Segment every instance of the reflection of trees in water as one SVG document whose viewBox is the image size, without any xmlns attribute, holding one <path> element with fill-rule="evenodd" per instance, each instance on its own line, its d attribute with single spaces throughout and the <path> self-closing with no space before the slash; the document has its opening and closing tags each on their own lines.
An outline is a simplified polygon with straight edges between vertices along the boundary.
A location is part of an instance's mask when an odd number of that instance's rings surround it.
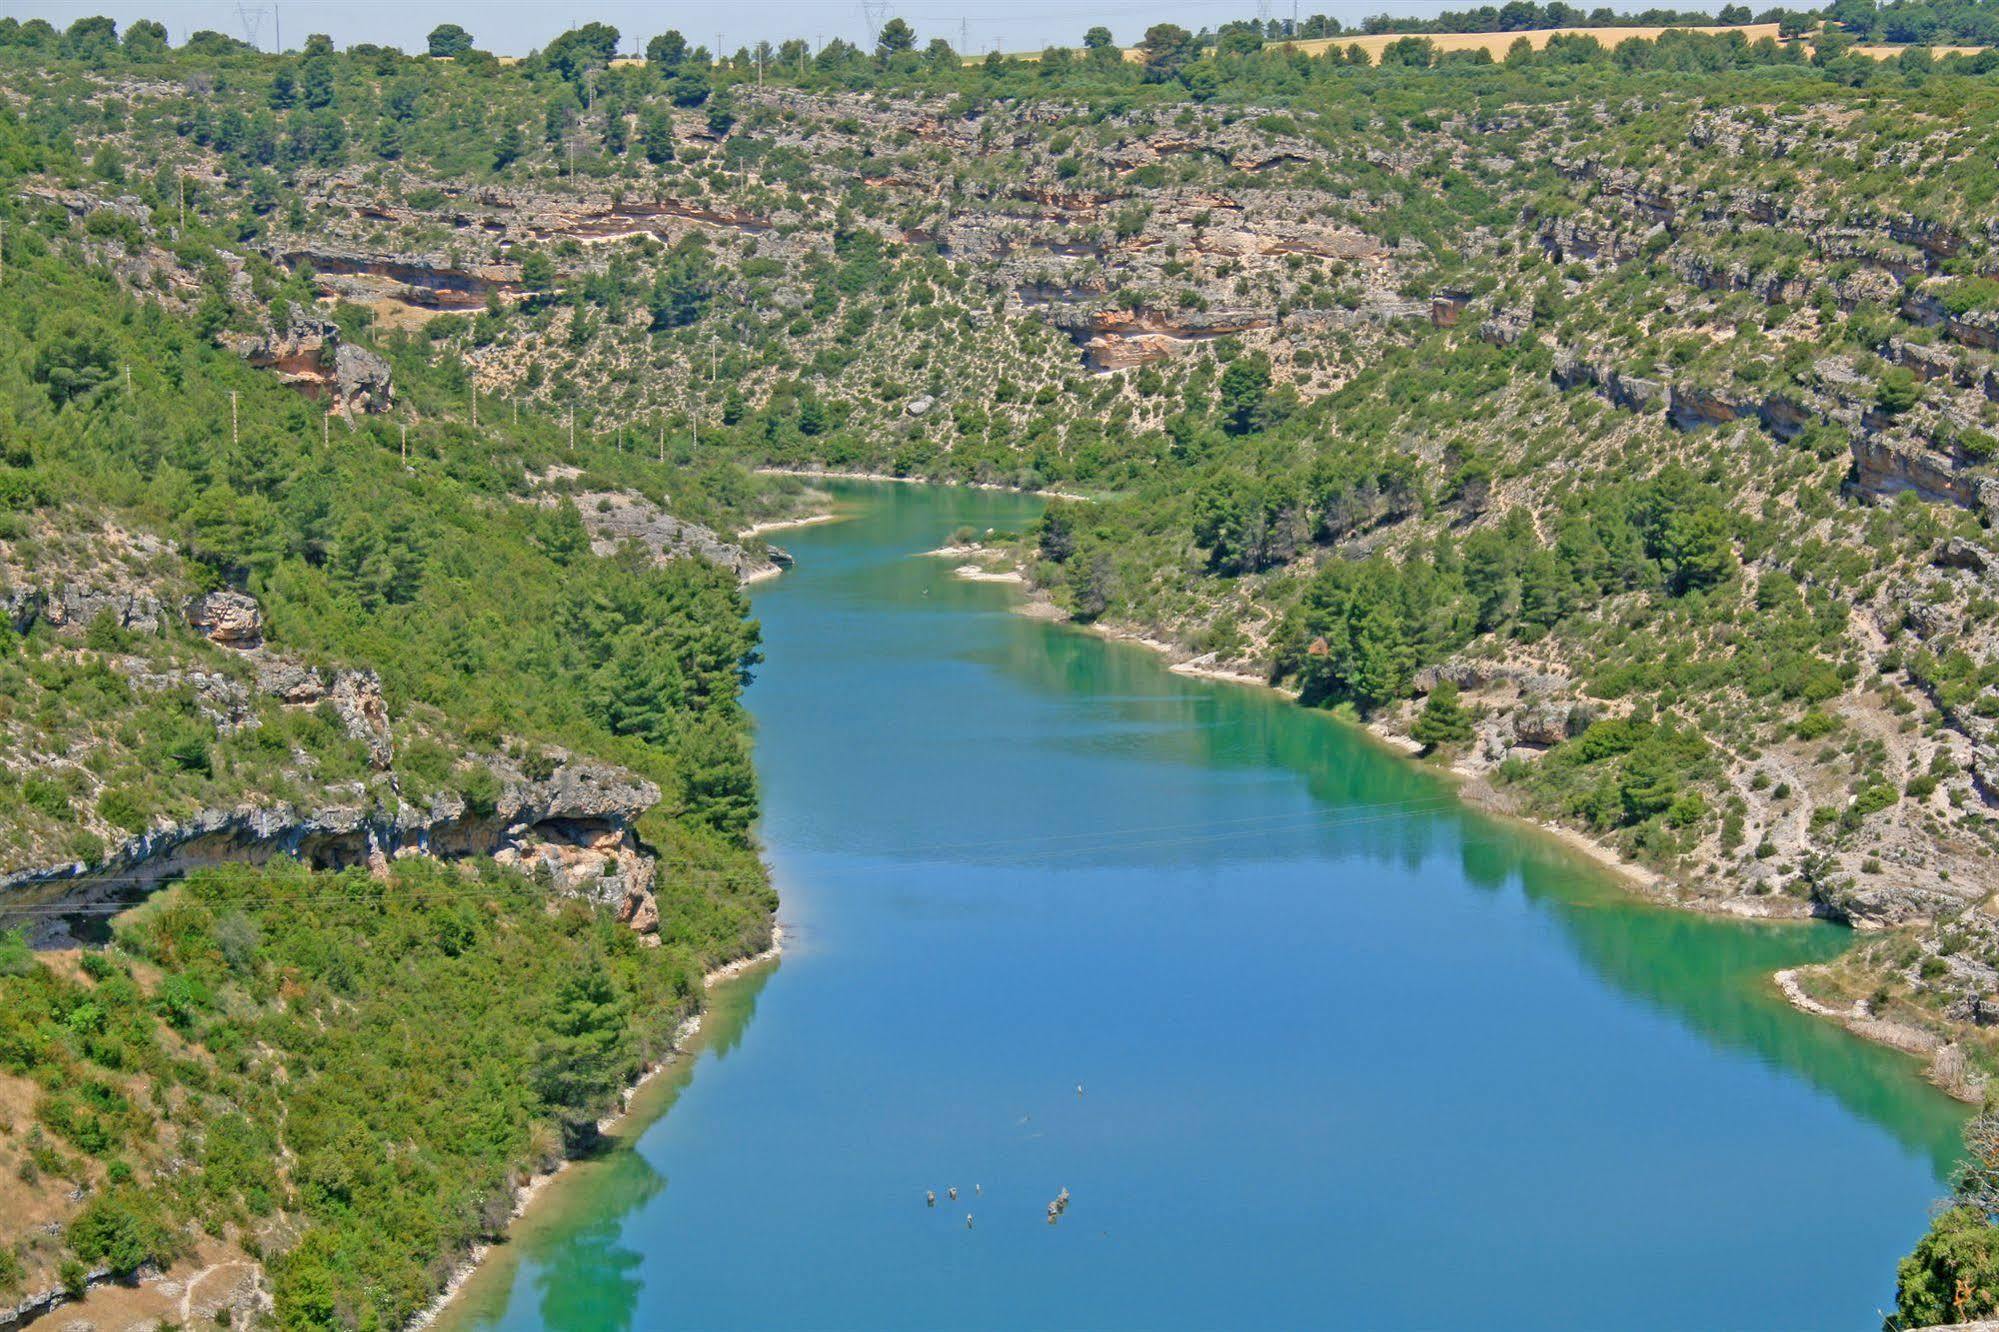
<svg viewBox="0 0 1999 1332">
<path fill-rule="evenodd" d="M 775 960 L 720 987 L 711 998 L 709 1011 L 703 1022 L 703 1048 L 720 1060 L 739 1047 L 754 1017 L 758 997 L 765 986 L 782 965 L 781 961 Z"/>
<path fill-rule="evenodd" d="M 1358 854 L 1411 868 L 1439 849 L 1443 826 L 1427 812 L 1396 813 L 1399 806 L 1452 808 L 1453 790 L 1443 778 L 1378 752 L 1358 734 L 1328 718 L 1310 716 L 1277 695 L 1165 673 L 1156 654 L 1134 644 L 1108 644 L 1084 632 L 1037 628 L 1008 636 L 1001 668 L 1037 692 L 1088 701 L 1091 713 L 1064 736 L 1040 742 L 1043 748 L 1088 761 L 1137 762 L 1175 767 L 1191 774 L 1289 773 L 1301 781 L 1311 800 L 1300 800 L 1290 783 L 1232 789 L 1206 779 L 1148 792 L 1146 825 L 1184 820 L 1186 840 L 1171 835 L 1130 836 L 1106 825 L 1101 846 L 1079 851 L 1069 863 L 1185 865 L 1234 861 L 1250 850 L 1264 860 Z M 1259 819 L 1289 806 L 1296 815 Z M 1032 851 L 1035 834 L 1026 833 L 1022 843 Z"/>
<path fill-rule="evenodd" d="M 1716 1047 L 1752 1051 L 1767 1063 L 1800 1076 L 1856 1116 L 1885 1128 L 1905 1149 L 1926 1154 L 1941 1179 L 1958 1156 L 1964 1110 L 1919 1079 L 1915 1064 L 1906 1056 L 1852 1036 L 1830 1022 L 1799 1012 L 1778 998 L 1769 978 L 1778 969 L 1831 958 L 1851 943 L 1845 932 L 1829 925 L 1742 922 L 1619 901 L 1610 888 L 1577 891 L 1578 874 L 1563 869 L 1553 848 L 1530 848 L 1518 855 L 1519 877 L 1526 895 L 1551 913 L 1584 960 L 1605 980 L 1677 1018 Z"/>
<path fill-rule="evenodd" d="M 1486 892 L 1518 884 L 1525 898 L 1558 921 L 1580 955 L 1602 979 L 1682 1022 L 1718 1048 L 1747 1051 L 1835 1097 L 1849 1112 L 1885 1128 L 1906 1148 L 1928 1154 L 1943 1175 L 1957 1156 L 1962 1111 L 1917 1079 L 1907 1059 L 1794 1010 L 1774 997 L 1767 978 L 1777 969 L 1828 959 L 1849 943 L 1844 933 L 1825 927 L 1720 920 L 1637 902 L 1551 839 L 1457 805 L 1434 807 L 1452 793 L 1446 780 L 1375 748 L 1360 735 L 1266 694 L 1167 675 L 1151 652 L 1072 631 L 1011 635 L 1004 668 L 1037 689 L 1092 700 L 1100 721 L 1057 743 L 1062 752 L 1085 758 L 1118 758 L 1220 773 L 1279 770 L 1295 774 L 1325 813 L 1322 822 L 1273 820 L 1266 832 L 1198 841 L 1204 828 L 1224 830 L 1233 815 L 1226 786 L 1191 786 L 1184 816 L 1188 840 L 1151 847 L 1107 833 L 1100 846 L 1066 862 L 1177 865 L 1322 856 L 1390 864 L 1409 872 L 1440 853 L 1454 854 L 1463 879 Z M 1425 805 L 1404 817 L 1342 814 L 1342 808 Z"/>
<path fill-rule="evenodd" d="M 542 1325 L 554 1332 L 612 1332 L 632 1327 L 642 1282 L 639 1271 L 643 1256 L 623 1244 L 623 1217 L 645 1205 L 665 1187 L 666 1180 L 636 1152 L 622 1151 L 591 1179 L 589 1185 L 592 1213 L 551 1240 L 546 1263 L 538 1267 L 534 1279 Z"/>
<path fill-rule="evenodd" d="M 624 1332 L 634 1326 L 642 1280 L 643 1255 L 625 1244 L 627 1219 L 661 1194 L 669 1182 L 634 1146 L 637 1134 L 628 1131 L 608 1153 L 584 1166 L 584 1173 L 560 1186 L 563 1192 L 546 1201 L 561 1211 L 551 1216 L 546 1227 L 523 1239 L 521 1258 L 531 1266 L 540 1326 L 555 1332 Z M 755 1011 L 757 997 L 777 967 L 765 966 L 720 986 L 712 998 L 692 1057 L 679 1060 L 646 1095 L 660 1098 L 645 1109 L 647 1123 L 668 1112 L 695 1075 L 703 1053 L 723 1056 L 740 1046 Z"/>
</svg>

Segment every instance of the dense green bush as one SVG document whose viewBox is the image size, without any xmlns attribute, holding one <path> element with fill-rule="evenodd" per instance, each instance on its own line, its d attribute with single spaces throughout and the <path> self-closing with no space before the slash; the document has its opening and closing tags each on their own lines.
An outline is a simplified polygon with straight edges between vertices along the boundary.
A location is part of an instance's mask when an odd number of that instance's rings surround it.
<svg viewBox="0 0 1999 1332">
<path fill-rule="evenodd" d="M 272 1259 L 284 1326 L 398 1325 L 433 1295 L 440 1270 L 433 1256 L 457 1252 L 504 1221 L 511 1183 L 564 1150 L 588 1146 L 594 1125 L 700 1001 L 702 964 L 682 942 L 657 949 L 581 902 L 552 902 L 528 878 L 488 866 L 467 872 L 425 861 L 400 861 L 388 882 L 361 873 L 317 874 L 286 865 L 201 872 L 139 909 L 117 929 L 119 945 L 82 980 L 65 980 L 21 950 L 0 971 L 0 1066 L 49 1086 L 37 1117 L 68 1148 L 115 1161 L 109 1178 L 64 1229 L 65 1244 L 80 1262 L 126 1274 L 184 1251 L 192 1222 L 260 1230 L 268 1218 L 289 1216 L 304 1234 Z M 117 1091 L 110 1079 L 137 1077 L 155 1090 L 137 1101 Z M 135 983 L 131 961 L 143 959 L 153 979 Z M 190 1164 L 169 1171 L 161 1147 Z M 192 1045 L 176 1056 L 169 1028 Z"/>
</svg>

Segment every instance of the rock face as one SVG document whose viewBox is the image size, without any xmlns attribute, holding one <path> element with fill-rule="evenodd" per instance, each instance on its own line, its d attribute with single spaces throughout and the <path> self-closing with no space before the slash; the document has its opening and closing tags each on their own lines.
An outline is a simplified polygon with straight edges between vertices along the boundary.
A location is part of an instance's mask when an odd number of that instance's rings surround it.
<svg viewBox="0 0 1999 1332">
<path fill-rule="evenodd" d="M 1272 326 L 1276 319 L 1267 313 L 1244 310 L 1181 311 L 1155 310 L 1086 310 L 1074 307 L 1050 306 L 1048 322 L 1067 331 L 1084 350 L 1088 366 L 1099 371 L 1121 369 L 1163 359 L 1194 343 Z"/>
<path fill-rule="evenodd" d="M 337 324 L 290 302 L 285 326 L 260 336 L 225 335 L 221 341 L 256 367 L 274 371 L 281 379 L 311 396 L 330 399 L 335 409 L 348 415 L 355 411 L 386 412 L 393 406 L 392 371 L 386 360 L 367 349 L 343 342 Z"/>
<path fill-rule="evenodd" d="M 356 407 L 373 412 L 386 412 L 393 406 L 392 380 L 390 364 L 375 352 L 349 344 L 341 344 L 336 351 L 334 359 L 334 379 L 341 410 L 350 414 Z"/>
<path fill-rule="evenodd" d="M 1990 549 L 1962 537 L 1954 536 L 1947 539 L 1933 560 L 1939 567 L 1963 569 L 1974 573 L 1983 574 L 1993 570 L 1999 563 Z"/>
<path fill-rule="evenodd" d="M 1990 511 L 1999 510 L 1999 481 L 1958 470 L 1947 457 L 1908 440 L 1870 433 L 1853 439 L 1857 486 L 1868 494 L 1888 496 L 1911 490 L 1925 500 Z"/>
<path fill-rule="evenodd" d="M 65 583 L 49 589 L 23 607 L 28 623 L 37 614 L 54 627 L 86 627 L 107 614 L 119 627 L 145 632 L 157 632 L 161 622 L 161 608 L 157 599 L 146 593 L 99 588 L 73 583 Z M 27 627 L 17 619 L 17 627 Z"/>
<path fill-rule="evenodd" d="M 160 884 L 204 866 L 288 856 L 325 869 L 362 865 L 381 871 L 397 856 L 425 854 L 448 858 L 489 855 L 539 874 L 556 890 L 605 902 L 634 929 L 650 934 L 658 928 L 654 862 L 633 832 L 634 821 L 660 799 L 657 787 L 623 768 L 554 750 L 532 757 L 460 754 L 455 787 L 414 794 L 395 767 L 396 739 L 380 677 L 373 671 L 314 665 L 268 646 L 258 601 L 240 592 L 219 589 L 186 601 L 180 613 L 194 630 L 238 658 L 228 661 L 101 648 L 105 664 L 139 693 L 185 695 L 222 734 L 260 726 L 272 710 L 258 696 L 292 707 L 326 709 L 366 752 L 373 777 L 314 785 L 311 763 L 301 756 L 300 782 L 311 794 L 278 801 L 253 795 L 234 806 L 205 808 L 132 835 L 99 827 L 112 849 L 88 863 L 59 859 L 63 850 L 22 848 L 0 872 L 0 929 L 12 924 L 10 908 L 38 908 L 21 916 L 43 945 L 69 938 L 61 907 L 136 900 Z M 17 622 L 42 616 L 73 636 L 108 611 L 126 628 L 161 625 L 161 601 L 179 604 L 185 596 L 111 560 L 77 557 L 48 588 L 8 586 L 7 611 Z M 165 548 L 114 532 L 100 544 L 150 559 Z"/>
<path fill-rule="evenodd" d="M 372 764 L 378 770 L 388 771 L 393 761 L 393 748 L 387 708 L 382 694 L 380 677 L 373 670 L 349 670 L 337 674 L 328 695 L 349 734 L 368 746 Z"/>
<path fill-rule="evenodd" d="M 216 645 L 248 651 L 261 647 L 263 642 L 263 622 L 260 609 L 254 599 L 240 592 L 222 590 L 207 594 L 190 605 L 188 615 L 189 624 Z"/>
<path fill-rule="evenodd" d="M 179 598 L 161 578 L 146 571 L 154 562 L 173 562 L 173 544 L 150 534 L 106 526 L 78 545 L 67 558 L 30 565 L 15 564 L 6 542 L 0 542 L 0 614 L 18 632 L 25 632 L 38 621 L 78 634 L 106 616 L 118 628 L 138 634 L 160 633 Z"/>
<path fill-rule="evenodd" d="M 156 887 L 189 871 L 229 862 L 258 864 L 283 855 L 329 870 L 362 864 L 381 871 L 396 856 L 429 855 L 447 859 L 484 855 L 528 869 L 547 868 L 552 888 L 610 903 L 633 929 L 652 934 L 658 926 L 654 863 L 633 832 L 633 822 L 659 799 L 658 787 L 615 765 L 557 752 L 547 773 L 534 776 L 502 757 L 482 760 L 500 783 L 500 794 L 487 805 L 456 791 L 442 791 L 418 806 L 399 799 L 391 809 L 354 787 L 352 801 L 307 808 L 282 804 L 204 810 L 178 823 L 132 836 L 95 866 L 72 863 L 29 868 L 0 876 L 0 922 L 12 907 L 84 906 L 137 899 Z M 67 936 L 67 922 L 43 909 L 27 922 L 38 945 L 60 944 Z"/>
<path fill-rule="evenodd" d="M 772 559 L 760 556 L 724 539 L 711 529 L 676 518 L 640 495 L 627 492 L 591 492 L 573 496 L 585 527 L 591 536 L 593 551 L 600 555 L 611 555 L 627 542 L 634 542 L 648 550 L 657 562 L 686 557 L 700 558 L 729 569 L 741 582 L 774 576 L 781 566 Z"/>
<path fill-rule="evenodd" d="M 1813 368 L 1818 381 L 1810 388 L 1772 392 L 1761 396 L 1689 384 L 1671 384 L 1625 374 L 1583 352 L 1560 350 L 1552 357 L 1551 378 L 1563 390 L 1591 388 L 1618 407 L 1641 413 L 1657 410 L 1664 402 L 1666 420 L 1679 430 L 1727 426 L 1739 421 L 1754 421 L 1787 442 L 1817 423 L 1842 429 L 1849 435 L 1854 463 L 1852 489 L 1871 498 L 1890 498 L 1907 490 L 1930 502 L 1947 503 L 1989 514 L 1999 513 L 1999 479 L 1974 470 L 1952 455 L 1948 442 L 1957 428 L 1950 418 L 1937 418 L 1920 427 L 1889 418 L 1872 407 L 1872 386 L 1834 358 L 1823 359 Z M 1953 373 L 1905 344 L 1889 358 L 1926 366 L 1937 376 Z"/>
<path fill-rule="evenodd" d="M 1574 710 L 1566 704 L 1548 702 L 1521 707 L 1513 716 L 1514 735 L 1519 743 L 1543 748 L 1552 747 L 1572 737 Z"/>
</svg>

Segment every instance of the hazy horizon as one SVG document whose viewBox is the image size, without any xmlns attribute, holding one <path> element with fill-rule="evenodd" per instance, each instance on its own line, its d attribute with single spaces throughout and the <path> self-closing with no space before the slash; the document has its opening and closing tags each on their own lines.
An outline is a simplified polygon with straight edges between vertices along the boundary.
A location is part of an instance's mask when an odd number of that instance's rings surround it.
<svg viewBox="0 0 1999 1332">
<path fill-rule="evenodd" d="M 728 52 L 763 39 L 872 40 L 869 24 L 859 3 L 828 5 L 776 0 L 721 14 L 681 4 L 663 5 L 632 0 L 580 0 L 555 8 L 513 4 L 483 7 L 460 0 L 366 0 L 332 7 L 264 0 L 239 5 L 231 0 L 31 0 L 0 5 L 0 13 L 24 20 L 40 16 L 61 27 L 87 15 L 106 14 L 123 27 L 140 18 L 163 21 L 176 45 L 203 28 L 254 39 L 267 51 L 280 31 L 286 48 L 297 49 L 308 33 L 325 32 L 341 47 L 368 41 L 419 52 L 433 26 L 456 21 L 471 32 L 480 48 L 517 56 L 540 48 L 567 28 L 591 21 L 604 21 L 620 29 L 622 49 L 638 51 L 651 36 L 676 27 L 693 43 Z M 1097 6 L 1029 8 L 976 0 L 884 10 L 915 25 L 923 40 L 942 36 L 961 50 L 1035 50 L 1050 44 L 1077 45 L 1089 26 L 1108 25 L 1121 43 L 1132 44 L 1152 22 L 1177 22 L 1195 30 L 1259 14 L 1257 0 L 1160 0 L 1155 5 L 1116 0 Z M 1475 7 L 1476 0 L 1406 0 L 1391 4 L 1373 0 L 1298 0 L 1297 17 L 1326 14 L 1353 26 L 1372 13 L 1427 18 L 1444 10 Z M 1290 18 L 1294 8 L 1285 0 L 1270 0 L 1266 7 L 1271 17 Z M 1667 7 L 1713 9 L 1713 3 L 1683 3 Z"/>
</svg>

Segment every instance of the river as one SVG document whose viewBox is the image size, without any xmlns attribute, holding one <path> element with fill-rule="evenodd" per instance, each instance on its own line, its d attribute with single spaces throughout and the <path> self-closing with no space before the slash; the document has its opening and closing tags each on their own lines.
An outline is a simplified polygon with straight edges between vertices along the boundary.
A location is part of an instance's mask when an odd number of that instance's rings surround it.
<svg viewBox="0 0 1999 1332">
<path fill-rule="evenodd" d="M 953 579 L 948 561 L 915 558 L 961 525 L 1021 527 L 1039 506 L 1017 495 L 908 486 L 840 486 L 851 520 L 785 534 L 798 568 L 755 592 L 769 659 L 752 689 L 768 843 L 789 932 L 783 960 L 722 990 L 693 1059 L 646 1092 L 638 1129 L 614 1151 L 563 1176 L 464 1292 L 447 1324 L 476 1329 L 839 1328 L 1874 1328 L 1950 1161 L 1963 1111 L 1915 1078 L 1913 1063 L 1784 1006 L 1769 972 L 1835 954 L 1848 940 L 1834 927 L 1717 921 L 1645 905 L 1554 840 L 1465 809 L 1437 776 L 1265 691 L 1174 676 L 1149 651 L 1008 613 L 1014 589 Z M 1066 1186 L 1074 1201 L 1054 1227 L 1043 1209 Z"/>
</svg>

